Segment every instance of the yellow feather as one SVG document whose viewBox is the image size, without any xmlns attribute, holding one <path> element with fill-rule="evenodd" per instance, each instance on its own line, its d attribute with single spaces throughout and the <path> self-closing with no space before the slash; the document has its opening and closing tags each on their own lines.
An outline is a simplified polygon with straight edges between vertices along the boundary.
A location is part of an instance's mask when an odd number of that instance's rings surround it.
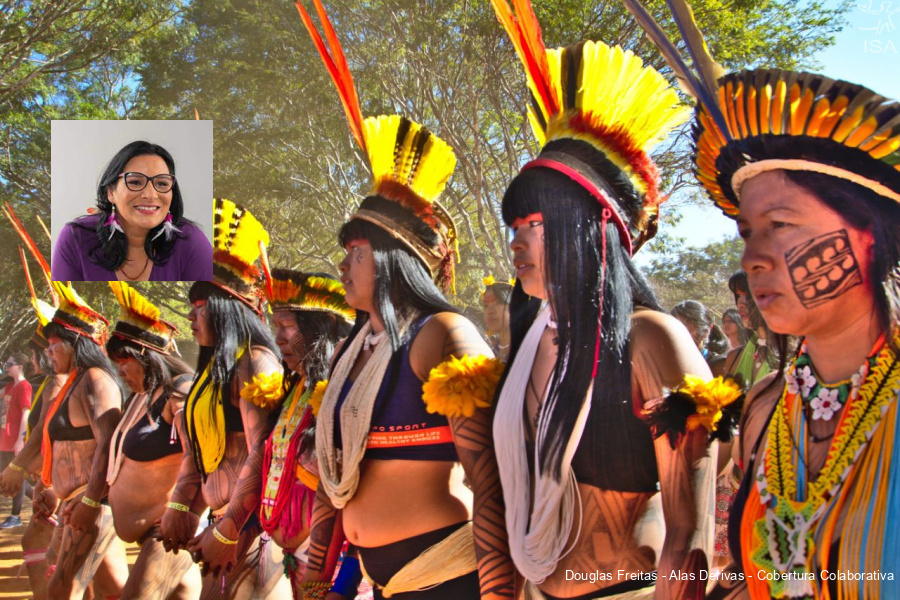
<svg viewBox="0 0 900 600">
<path fill-rule="evenodd" d="M 847 139 L 844 144 L 850 147 L 857 147 L 871 135 L 874 133 L 878 126 L 878 122 L 874 116 L 868 118 L 862 123 L 853 132 Z"/>
<path fill-rule="evenodd" d="M 45 301 L 32 297 L 31 299 L 33 308 L 34 308 L 40 327 L 47 325 L 52 319 L 56 309 Z"/>
<path fill-rule="evenodd" d="M 877 147 L 870 151 L 870 155 L 874 158 L 880 160 L 900 149 L 900 135 L 898 135 L 884 142 Z"/>
<path fill-rule="evenodd" d="M 160 310 L 139 293 L 135 289 L 123 282 L 115 281 L 110 281 L 109 284 L 117 300 L 122 307 L 126 311 L 136 316 L 141 317 L 149 321 L 157 321 L 160 316 Z"/>
</svg>

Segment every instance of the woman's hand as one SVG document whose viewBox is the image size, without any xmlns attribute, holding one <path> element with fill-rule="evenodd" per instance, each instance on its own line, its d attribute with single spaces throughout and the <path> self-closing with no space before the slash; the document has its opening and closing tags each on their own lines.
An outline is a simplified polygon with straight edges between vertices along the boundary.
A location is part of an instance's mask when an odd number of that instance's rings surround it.
<svg viewBox="0 0 900 600">
<path fill-rule="evenodd" d="M 185 549 L 197 530 L 200 517 L 193 513 L 167 508 L 161 519 L 157 537 L 163 544 L 165 550 L 177 553 L 179 549 Z"/>
<path fill-rule="evenodd" d="M 20 472 L 8 466 L 3 472 L 0 478 L 0 493 L 6 496 L 13 496 L 19 493 L 22 488 L 24 480 L 24 475 Z"/>
<path fill-rule="evenodd" d="M 201 573 L 204 577 L 210 573 L 217 577 L 230 572 L 236 562 L 236 552 L 237 544 L 227 544 L 219 541 L 213 532 L 215 526 L 210 526 L 187 543 L 187 549 L 191 554 L 195 562 L 202 562 Z"/>
<path fill-rule="evenodd" d="M 44 519 L 45 521 L 50 519 L 56 511 L 58 504 L 58 498 L 52 489 L 45 489 L 39 491 L 35 490 L 32 506 L 33 506 L 33 515 L 38 518 Z"/>
<path fill-rule="evenodd" d="M 76 533 L 83 533 L 87 531 L 91 528 L 97 526 L 97 521 L 100 514 L 101 508 L 87 505 L 79 499 L 79 501 L 69 502 L 64 511 L 64 524 L 70 527 Z"/>
</svg>

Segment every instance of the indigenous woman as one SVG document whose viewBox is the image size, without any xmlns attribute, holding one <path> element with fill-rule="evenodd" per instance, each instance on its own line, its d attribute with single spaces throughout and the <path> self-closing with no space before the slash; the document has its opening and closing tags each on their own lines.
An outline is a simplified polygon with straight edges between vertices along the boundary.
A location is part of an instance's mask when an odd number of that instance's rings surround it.
<svg viewBox="0 0 900 600">
<path fill-rule="evenodd" d="M 530 118 L 543 147 L 538 157 L 524 166 L 507 189 L 502 204 L 503 219 L 515 232 L 511 243 L 517 280 L 511 304 L 512 351 L 498 396 L 493 432 L 505 503 L 509 544 L 517 570 L 547 598 L 653 597 L 681 598 L 702 598 L 705 586 L 699 577 L 710 561 L 714 464 L 707 449 L 707 434 L 696 415 L 686 424 L 663 418 L 669 409 L 668 389 L 684 388 L 678 399 L 698 404 L 716 393 L 703 391 L 711 372 L 683 325 L 663 312 L 630 257 L 655 231 L 659 196 L 658 177 L 647 150 L 684 118 L 676 95 L 661 76 L 624 49 L 590 41 L 551 51 L 545 50 L 530 3 L 516 1 L 514 13 L 504 0 L 492 3 L 525 66 L 531 91 Z M 642 417 L 654 415 L 653 430 Z M 715 415 L 717 406 L 702 407 Z"/>
<path fill-rule="evenodd" d="M 747 390 L 779 366 L 779 354 L 776 345 L 782 341 L 774 336 L 761 315 L 756 303 L 750 293 L 747 276 L 744 271 L 739 271 L 730 278 L 729 287 L 734 295 L 736 308 L 749 334 L 745 345 L 735 348 L 728 354 L 725 364 L 725 372 L 741 384 Z"/>
<path fill-rule="evenodd" d="M 721 320 L 721 329 L 728 339 L 731 349 L 742 347 L 746 344 L 749 338 L 748 330 L 744 325 L 737 308 L 730 308 L 723 312 Z"/>
<path fill-rule="evenodd" d="M 315 450 L 315 413 L 319 407 L 310 403 L 310 397 L 318 384 L 324 385 L 335 346 L 346 337 L 355 318 L 355 312 L 345 303 L 343 286 L 330 276 L 275 269 L 272 273 L 272 292 L 269 298 L 276 334 L 275 339 L 282 354 L 285 371 L 285 399 L 274 428 L 265 442 L 261 478 L 261 498 L 260 521 L 264 531 L 284 550 L 285 573 L 291 582 L 295 598 L 302 598 L 299 587 L 306 565 L 294 556 L 309 535 L 313 504 L 318 486 L 318 467 Z M 358 567 L 356 579 L 352 575 L 352 559 L 345 558 L 341 571 L 341 582 L 347 580 L 354 597 L 359 583 Z"/>
<path fill-rule="evenodd" d="M 709 309 L 701 303 L 693 300 L 686 300 L 674 306 L 669 313 L 684 324 L 698 348 L 710 367 L 714 375 L 722 375 L 727 352 L 729 348 L 727 339 L 722 331 L 714 321 Z"/>
<path fill-rule="evenodd" d="M 900 555 L 896 491 L 900 477 L 900 446 L 897 442 L 900 382 L 898 261 L 900 257 L 900 153 L 900 104 L 854 84 L 808 73 L 763 69 L 699 78 L 705 92 L 698 107 L 695 135 L 697 176 L 715 203 L 728 215 L 735 217 L 745 245 L 742 261 L 752 295 L 768 325 L 777 333 L 801 336 L 802 342 L 786 370 L 766 377 L 751 389 L 741 431 L 741 457 L 746 472 L 731 515 L 730 536 L 737 570 L 751 598 L 892 598 L 900 596 L 900 579 L 894 574 Z"/>
<path fill-rule="evenodd" d="M 88 306 L 69 285 L 53 282 L 60 304 L 43 332 L 49 343 L 50 358 L 56 372 L 68 375 L 61 390 L 44 411 L 41 480 L 34 492 L 34 511 L 38 518 L 49 518 L 59 508 L 61 524 L 54 535 L 60 542 L 54 570 L 48 584 L 48 597 L 80 599 L 103 558 L 111 565 L 116 595 L 120 593 L 128 574 L 123 545 L 116 538 L 107 497 L 106 471 L 108 466 L 110 440 L 121 416 L 122 396 L 112 367 L 101 346 L 106 340 L 107 320 Z"/>
<path fill-rule="evenodd" d="M 187 548 L 197 562 L 203 561 L 203 598 L 217 597 L 242 598 L 281 598 L 289 594 L 287 582 L 279 581 L 281 554 L 271 543 L 258 557 L 249 554 L 261 534 L 257 520 L 249 518 L 258 510 L 258 499 L 243 503 L 230 500 L 245 497 L 245 486 L 259 490 L 259 481 L 252 478 L 251 450 L 265 440 L 267 420 L 282 398 L 282 371 L 277 347 L 263 319 L 260 273 L 254 262 L 263 257 L 269 234 L 249 211 L 229 201 L 215 199 L 214 264 L 212 281 L 195 282 L 188 293 L 192 308 L 188 316 L 194 337 L 201 348 L 196 375 L 184 408 L 188 444 L 176 487 L 162 519 L 160 536 L 167 549 Z M 211 511 L 210 526 L 195 538 L 198 516 L 208 506 Z"/>
<path fill-rule="evenodd" d="M 373 583 L 375 599 L 399 594 L 408 599 L 455 599 L 511 597 L 513 574 L 507 559 L 496 469 L 489 437 L 489 406 L 500 368 L 475 327 L 448 303 L 435 284 L 452 284 L 456 241 L 454 222 L 436 201 L 455 167 L 455 157 L 448 145 L 420 125 L 398 115 L 363 119 L 347 64 L 320 2 L 315 5 L 332 48 L 330 56 L 302 5 L 297 5 L 308 29 L 335 78 L 356 140 L 367 153 L 375 180 L 372 190 L 341 230 L 338 239 L 347 252 L 339 267 L 348 305 L 357 310 L 357 323 L 338 353 L 319 413 L 316 434 L 320 482 L 313 515 L 305 598 L 322 598 L 331 587 L 328 558 L 340 550 L 340 529 L 358 550 L 364 572 Z M 463 485 L 464 468 L 475 494 Z"/>
<path fill-rule="evenodd" d="M 175 327 L 160 318 L 158 309 L 125 283 L 108 282 L 121 306 L 120 317 L 107 344 L 107 353 L 117 366 L 121 379 L 132 391 L 112 441 L 107 479 L 110 504 L 118 537 L 127 543 L 137 542 L 141 549 L 129 575 L 122 598 L 158 599 L 198 597 L 200 589 L 200 574 L 187 553 L 167 553 L 158 539 L 158 523 L 166 508 L 169 496 L 176 482 L 183 454 L 183 406 L 192 378 L 192 371 L 181 359 L 173 355 Z"/>
<path fill-rule="evenodd" d="M 40 474 L 42 463 L 41 450 L 43 434 L 43 417 L 46 408 L 54 399 L 66 380 L 66 374 L 55 372 L 47 354 L 49 344 L 44 334 L 44 328 L 53 318 L 56 309 L 37 297 L 25 257 L 22 251 L 23 270 L 38 324 L 29 341 L 29 346 L 35 377 L 32 383 L 35 392 L 28 418 L 28 434 L 23 448 L 2 474 L 0 489 L 4 495 L 12 496 L 20 492 L 28 479 L 30 484 L 36 481 L 34 476 Z M 47 596 L 47 555 L 57 518 L 52 515 L 46 518 L 31 517 L 22 536 L 22 544 L 25 564 L 33 597 L 37 600 L 45 600 Z M 26 246 L 40 265 L 47 281 L 50 286 L 50 269 L 43 256 L 8 204 L 4 209 L 4 213 Z"/>
<path fill-rule="evenodd" d="M 494 353 L 500 360 L 505 361 L 508 356 L 510 344 L 509 319 L 509 305 L 513 288 L 513 283 L 495 281 L 493 277 L 489 276 L 484 278 L 485 289 L 482 296 L 485 327 L 489 343 Z"/>
<path fill-rule="evenodd" d="M 114 156 L 100 177 L 96 200 L 97 213 L 75 219 L 62 229 L 54 246 L 51 275 L 55 281 L 106 281 L 113 280 L 138 281 L 190 281 L 209 280 L 212 275 L 211 247 L 207 238 L 197 226 L 183 217 L 184 206 L 172 156 L 161 146 L 143 141 L 136 141 L 125 146 Z"/>
</svg>

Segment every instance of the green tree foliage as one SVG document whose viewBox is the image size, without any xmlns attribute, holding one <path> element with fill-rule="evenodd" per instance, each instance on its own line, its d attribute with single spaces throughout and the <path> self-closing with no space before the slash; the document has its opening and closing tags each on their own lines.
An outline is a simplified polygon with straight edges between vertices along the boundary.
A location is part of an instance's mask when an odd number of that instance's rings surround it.
<svg viewBox="0 0 900 600">
<path fill-rule="evenodd" d="M 0 54 L 14 56 L 19 65 L 0 80 L 0 92 L 12 99 L 1 115 L 0 199 L 11 199 L 28 218 L 48 212 L 48 118 L 194 118 L 194 111 L 215 122 L 215 193 L 250 207 L 272 234 L 271 263 L 276 266 L 335 272 L 341 253 L 335 233 L 369 190 L 368 162 L 352 141 L 336 93 L 292 4 L 252 0 L 194 0 L 189 3 L 148 0 L 136 3 L 67 0 L 58 4 L 86 9 L 67 13 L 56 28 L 46 28 L 41 47 L 25 48 L 14 43 L 51 4 L 43 1 L 0 4 L 0 14 L 12 16 L 0 34 Z M 326 0 L 325 4 L 346 51 L 365 115 L 399 112 L 426 125 L 456 148 L 459 164 L 442 200 L 457 221 L 462 243 L 458 280 L 458 305 L 479 305 L 483 274 L 505 278 L 511 270 L 507 234 L 498 215 L 503 191 L 518 169 L 537 149 L 525 118 L 526 88 L 521 67 L 487 0 Z M 831 43 L 847 4 L 761 0 L 696 0 L 692 3 L 714 53 L 729 69 L 763 64 L 790 68 L 813 65 L 814 53 Z M 618 0 L 533 0 L 549 47 L 591 38 L 624 45 L 667 73 L 663 62 Z M 687 140 L 683 132 L 658 153 L 667 191 L 690 183 Z M 0 247 L 0 278 L 21 288 L 13 244 Z M 154 285 L 150 298 L 184 307 L 184 289 Z M 35 57 L 67 58 L 58 49 L 72 48 L 71 61 L 63 66 L 36 68 Z M 647 3 L 668 30 L 675 31 L 661 0 Z M 28 308 L 23 297 L 15 305 L 20 311 Z"/>
</svg>

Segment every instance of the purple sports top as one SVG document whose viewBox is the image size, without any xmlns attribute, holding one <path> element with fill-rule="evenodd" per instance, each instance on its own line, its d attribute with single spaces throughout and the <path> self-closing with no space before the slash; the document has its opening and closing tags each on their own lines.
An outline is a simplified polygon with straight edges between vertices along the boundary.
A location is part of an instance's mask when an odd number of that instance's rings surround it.
<svg viewBox="0 0 900 600">
<path fill-rule="evenodd" d="M 63 227 L 54 246 L 51 264 L 51 276 L 54 281 L 116 281 L 116 273 L 91 262 L 90 252 L 99 246 L 96 233 L 96 229 L 100 216 L 88 215 L 74 220 Z M 175 249 L 165 265 L 153 265 L 150 277 L 150 281 L 208 281 L 212 279 L 212 247 L 205 235 L 198 227 L 184 222 L 180 228 L 184 237 L 176 241 Z"/>
</svg>

